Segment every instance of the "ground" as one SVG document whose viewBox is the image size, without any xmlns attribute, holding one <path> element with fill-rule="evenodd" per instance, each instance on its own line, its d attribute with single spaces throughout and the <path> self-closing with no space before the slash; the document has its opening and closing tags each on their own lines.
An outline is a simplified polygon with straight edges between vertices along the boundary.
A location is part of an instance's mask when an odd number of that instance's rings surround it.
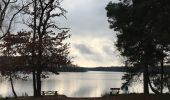
<svg viewBox="0 0 170 100">
<path fill-rule="evenodd" d="M 85 98 L 77 98 L 73 97 L 59 96 L 48 96 L 33 98 L 35 97 L 21 97 L 14 99 L 16 98 L 5 98 L 5 100 L 7 99 L 8 100 L 170 100 L 170 94 L 156 95 L 155 94 L 151 95 L 137 94 L 125 94 L 127 95 L 123 94 L 118 95 L 110 96 L 101 97 Z"/>
</svg>

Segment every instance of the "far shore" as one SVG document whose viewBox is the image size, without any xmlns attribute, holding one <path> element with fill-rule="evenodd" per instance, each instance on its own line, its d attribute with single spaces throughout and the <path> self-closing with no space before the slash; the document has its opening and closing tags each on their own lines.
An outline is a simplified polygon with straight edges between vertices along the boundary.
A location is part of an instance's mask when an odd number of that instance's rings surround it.
<svg viewBox="0 0 170 100">
<path fill-rule="evenodd" d="M 4 98 L 4 100 L 170 100 L 170 94 L 163 94 L 159 95 L 153 94 L 148 95 L 142 94 L 120 94 L 118 95 L 109 96 L 99 97 L 67 97 L 63 95 L 55 96 L 50 96 L 34 97 L 26 97 L 10 98 Z"/>
</svg>

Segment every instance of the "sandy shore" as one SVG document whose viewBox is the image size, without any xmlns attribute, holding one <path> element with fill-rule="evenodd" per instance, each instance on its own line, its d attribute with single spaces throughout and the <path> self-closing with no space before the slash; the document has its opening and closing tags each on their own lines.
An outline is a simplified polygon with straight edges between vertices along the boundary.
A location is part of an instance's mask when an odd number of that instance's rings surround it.
<svg viewBox="0 0 170 100">
<path fill-rule="evenodd" d="M 68 97 L 62 96 L 52 96 L 36 97 L 37 98 L 31 97 L 21 97 L 14 99 L 16 98 L 6 98 L 9 100 L 170 100 L 170 94 L 158 95 L 152 95 L 136 94 L 131 94 L 127 95 L 123 94 L 119 94 L 121 95 L 109 96 L 101 97 L 83 98 Z"/>
</svg>

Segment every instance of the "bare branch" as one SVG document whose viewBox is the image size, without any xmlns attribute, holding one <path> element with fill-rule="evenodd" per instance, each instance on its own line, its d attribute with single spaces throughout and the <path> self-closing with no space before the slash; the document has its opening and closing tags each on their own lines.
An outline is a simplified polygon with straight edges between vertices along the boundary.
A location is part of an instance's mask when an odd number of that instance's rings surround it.
<svg viewBox="0 0 170 100">
<path fill-rule="evenodd" d="M 13 0 L 15 1 L 11 1 L 10 3 L 15 3 L 19 0 Z M 9 1 L 10 1 L 11 0 L 9 0 Z"/>
<path fill-rule="evenodd" d="M 33 3 L 31 2 L 26 5 L 24 5 L 19 9 L 18 10 L 15 14 L 13 14 L 10 20 L 10 23 L 9 23 L 7 31 L 3 34 L 4 35 L 0 37 L 0 39 L 4 38 L 10 31 L 11 27 L 15 17 L 17 16 L 15 15 L 18 15 L 23 9 Z M 14 1 L 16 2 L 17 0 Z M 9 1 L 10 1 L 11 0 L 9 0 Z M 13 3 L 13 2 L 12 1 L 12 3 Z M 4 21 L 4 18 L 3 19 Z"/>
</svg>

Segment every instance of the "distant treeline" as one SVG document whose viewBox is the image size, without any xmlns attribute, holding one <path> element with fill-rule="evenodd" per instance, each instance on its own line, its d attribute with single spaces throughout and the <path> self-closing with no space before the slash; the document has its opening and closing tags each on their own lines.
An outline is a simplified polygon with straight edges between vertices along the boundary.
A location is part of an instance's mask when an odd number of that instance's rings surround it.
<svg viewBox="0 0 170 100">
<path fill-rule="evenodd" d="M 118 66 L 106 67 L 90 67 L 92 68 L 86 67 L 72 66 L 63 66 L 65 67 L 60 67 L 56 69 L 56 71 L 61 72 L 80 72 L 95 71 L 101 71 L 116 72 L 127 72 L 128 68 L 127 70 L 127 67 L 122 66 Z M 170 71 L 170 66 L 165 66 L 164 68 L 165 70 L 164 71 L 165 73 L 169 73 Z M 155 69 L 157 68 L 153 69 L 151 69 L 149 70 L 153 72 L 159 73 L 159 69 Z"/>
<path fill-rule="evenodd" d="M 108 71 L 121 72 L 125 72 L 126 70 L 126 68 L 124 67 L 116 67 L 118 66 L 110 67 L 94 67 L 90 68 L 86 67 L 72 66 L 62 66 L 64 67 L 59 67 L 55 69 L 56 71 L 61 72 L 80 72 L 95 71 Z"/>
<path fill-rule="evenodd" d="M 115 66 L 111 67 L 90 67 L 92 68 L 86 67 L 82 67 L 74 65 L 65 65 L 67 66 L 56 67 L 48 68 L 48 70 L 50 70 L 52 72 L 80 72 L 95 71 L 108 71 L 121 72 L 125 72 L 126 70 L 126 68 L 124 67 L 119 67 Z"/>
<path fill-rule="evenodd" d="M 60 67 L 56 68 L 56 71 L 61 72 L 87 72 L 87 69 L 82 67 L 72 66 L 62 66 L 64 67 Z"/>
<path fill-rule="evenodd" d="M 87 69 L 85 68 L 74 65 L 63 65 L 59 66 L 43 66 L 42 68 L 44 72 L 51 72 L 57 74 L 59 74 L 59 72 L 87 72 Z"/>
<path fill-rule="evenodd" d="M 119 66 L 114 66 L 112 67 L 97 67 L 89 68 L 85 68 L 89 71 L 108 71 L 121 72 L 125 72 L 126 70 L 126 68 L 122 66 L 117 67 Z"/>
</svg>

